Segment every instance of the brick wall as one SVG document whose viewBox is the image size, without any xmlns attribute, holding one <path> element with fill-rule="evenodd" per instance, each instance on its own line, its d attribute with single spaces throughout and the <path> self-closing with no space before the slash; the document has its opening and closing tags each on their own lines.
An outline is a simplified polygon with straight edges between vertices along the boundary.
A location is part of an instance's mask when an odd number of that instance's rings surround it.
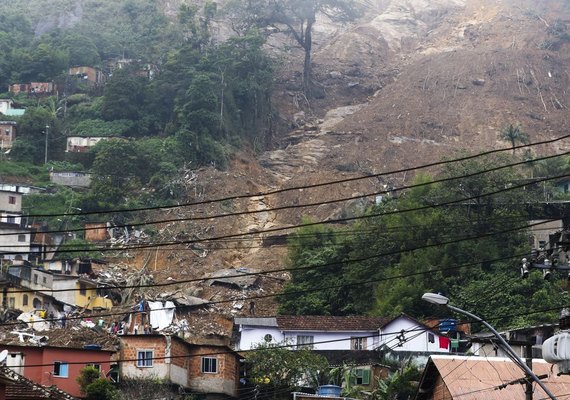
<svg viewBox="0 0 570 400">
<path fill-rule="evenodd" d="M 221 393 L 235 397 L 237 393 L 239 378 L 239 364 L 238 357 L 228 347 L 212 346 L 197 346 L 192 348 L 189 367 L 191 389 L 204 393 Z M 204 356 L 209 357 L 215 357 L 217 360 L 217 365 L 218 369 L 217 373 L 202 373 L 202 359 Z"/>
<path fill-rule="evenodd" d="M 447 387 L 441 377 L 442 376 L 438 376 L 434 387 L 433 396 L 432 400 L 453 400 L 453 398 Z"/>
</svg>

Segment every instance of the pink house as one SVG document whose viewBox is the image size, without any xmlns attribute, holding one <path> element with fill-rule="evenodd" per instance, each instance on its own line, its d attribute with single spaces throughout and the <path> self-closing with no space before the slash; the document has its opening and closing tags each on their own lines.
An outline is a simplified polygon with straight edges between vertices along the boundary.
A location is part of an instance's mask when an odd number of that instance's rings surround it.
<svg viewBox="0 0 570 400">
<path fill-rule="evenodd" d="M 1 345 L 2 349 L 9 350 L 5 365 L 13 371 L 38 384 L 45 386 L 55 386 L 59 389 L 75 397 L 83 397 L 76 379 L 80 374 L 81 369 L 89 365 L 99 369 L 104 377 L 110 370 L 114 351 L 106 350 L 71 348 L 46 346 L 40 347 L 9 345 Z"/>
</svg>

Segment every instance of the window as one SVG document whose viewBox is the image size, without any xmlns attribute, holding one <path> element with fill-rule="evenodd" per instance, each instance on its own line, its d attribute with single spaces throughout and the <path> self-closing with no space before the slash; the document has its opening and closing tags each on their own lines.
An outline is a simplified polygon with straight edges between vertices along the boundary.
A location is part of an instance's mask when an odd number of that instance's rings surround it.
<svg viewBox="0 0 570 400">
<path fill-rule="evenodd" d="M 27 306 L 28 304 L 28 295 L 26 294 L 23 295 L 23 300 L 22 302 L 23 306 Z"/>
<path fill-rule="evenodd" d="M 428 332 L 428 342 L 431 343 L 435 343 L 435 338 L 434 334 Z"/>
<path fill-rule="evenodd" d="M 56 376 L 66 378 L 68 377 L 68 364 L 69 363 L 56 361 L 54 364 L 53 375 Z"/>
<path fill-rule="evenodd" d="M 14 309 L 15 307 L 15 299 L 14 297 L 10 297 L 8 300 L 9 304 L 9 308 L 10 308 Z"/>
<path fill-rule="evenodd" d="M 15 205 L 16 203 L 16 197 L 14 196 L 9 196 L 8 199 L 8 203 L 12 205 Z"/>
<path fill-rule="evenodd" d="M 99 364 L 88 364 L 88 366 L 92 367 L 98 371 L 100 372 L 101 370 L 101 365 Z"/>
<path fill-rule="evenodd" d="M 26 240 L 26 235 L 21 234 L 23 235 L 18 235 L 18 242 L 25 242 Z"/>
<path fill-rule="evenodd" d="M 147 350 L 142 350 L 137 352 L 137 367 L 152 367 L 153 365 L 153 351 Z"/>
<path fill-rule="evenodd" d="M 34 284 L 38 284 L 38 276 L 39 275 L 35 274 L 33 276 L 33 282 Z"/>
<path fill-rule="evenodd" d="M 6 217 L 7 223 L 12 223 L 12 224 L 16 223 L 16 217 L 14 216 L 8 216 Z"/>
<path fill-rule="evenodd" d="M 82 284 L 81 282 L 80 287 L 80 291 L 79 289 L 80 295 L 81 295 L 85 296 L 86 294 L 86 288 L 85 284 Z"/>
<path fill-rule="evenodd" d="M 217 358 L 213 357 L 202 357 L 202 365 L 201 369 L 202 373 L 217 373 L 218 369 Z"/>
<path fill-rule="evenodd" d="M 352 338 L 351 339 L 351 349 L 354 350 L 366 350 L 367 345 L 365 337 L 354 337 Z"/>
<path fill-rule="evenodd" d="M 355 385 L 369 385 L 370 383 L 370 369 L 358 368 L 357 368 L 353 370 L 353 377 L 351 377 L 352 384 Z"/>
<path fill-rule="evenodd" d="M 297 338 L 297 346 L 299 347 L 303 346 L 302 347 L 310 349 L 313 349 L 314 337 L 315 336 L 302 335 L 298 335 Z"/>
</svg>

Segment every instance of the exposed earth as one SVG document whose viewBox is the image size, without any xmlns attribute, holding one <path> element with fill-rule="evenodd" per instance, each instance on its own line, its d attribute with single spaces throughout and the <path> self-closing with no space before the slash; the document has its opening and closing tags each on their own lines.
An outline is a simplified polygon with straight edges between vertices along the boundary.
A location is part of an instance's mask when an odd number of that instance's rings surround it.
<svg viewBox="0 0 570 400">
<path fill-rule="evenodd" d="M 570 104 L 570 52 L 568 43 L 560 44 L 548 32 L 560 20 L 570 25 L 570 6 L 568 2 L 517 0 L 379 0 L 367 2 L 371 5 L 362 20 L 343 26 L 333 25 L 322 16 L 316 25 L 314 65 L 316 78 L 323 90 L 323 97 L 309 102 L 300 92 L 302 53 L 293 47 L 272 45 L 290 39 L 274 37 L 270 49 L 284 57 L 273 101 L 278 111 L 279 129 L 274 135 L 274 148 L 258 154 L 242 153 L 235 156 L 227 170 L 200 169 L 187 179 L 191 203 L 243 195 L 250 197 L 182 207 L 154 213 L 148 220 L 180 218 L 187 221 L 165 223 L 155 226 L 157 239 L 187 241 L 170 247 L 129 252 L 129 258 L 123 255 L 110 261 L 152 276 L 153 282 L 171 282 L 171 286 L 154 291 L 186 290 L 215 304 L 189 311 L 189 318 L 196 321 L 196 333 L 229 335 L 230 324 L 223 323 L 234 316 L 248 315 L 250 298 L 255 298 L 255 316 L 275 315 L 277 307 L 274 297 L 264 297 L 277 293 L 289 276 L 284 272 L 287 250 L 282 236 L 292 230 L 276 230 L 300 223 L 303 216 L 319 221 L 350 214 L 374 201 L 374 194 L 390 186 L 402 186 L 413 178 L 412 174 L 394 174 L 381 179 L 369 178 L 311 189 L 291 190 L 272 195 L 264 193 L 353 177 L 361 177 L 437 161 L 465 150 L 472 153 L 509 146 L 497 136 L 502 129 L 512 123 L 520 123 L 532 142 L 554 138 L 568 132 L 568 108 Z M 182 281 L 211 277 L 212 273 L 229 267 L 247 272 L 278 271 L 264 275 L 250 288 L 213 284 L 208 280 L 187 283 Z M 533 149 L 534 154 L 554 153 L 570 150 L 570 143 L 560 141 L 550 146 Z M 305 204 L 350 197 L 354 199 L 338 203 L 300 207 Z M 253 213 L 223 217 L 218 215 L 244 211 Z M 211 238 L 241 234 L 245 236 L 215 240 Z M 213 319 L 217 323 L 202 331 L 203 326 Z M 279 211 L 275 207 L 293 207 Z"/>
</svg>

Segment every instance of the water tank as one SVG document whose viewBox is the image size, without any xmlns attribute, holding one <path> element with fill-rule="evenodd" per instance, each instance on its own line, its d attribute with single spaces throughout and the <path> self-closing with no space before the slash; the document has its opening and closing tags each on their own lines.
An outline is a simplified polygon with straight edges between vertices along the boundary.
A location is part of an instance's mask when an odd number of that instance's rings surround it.
<svg viewBox="0 0 570 400">
<path fill-rule="evenodd" d="M 83 348 L 87 350 L 101 350 L 102 348 L 102 346 L 95 344 L 87 344 L 89 345 L 84 345 Z"/>
<path fill-rule="evenodd" d="M 559 374 L 570 374 L 570 332 L 562 332 L 544 341 L 542 348 L 542 353 L 543 359 L 549 363 L 558 365 L 559 370 Z"/>
<path fill-rule="evenodd" d="M 455 319 L 442 319 L 441 321 L 440 319 L 439 331 L 442 332 L 456 332 L 457 330 L 457 320 Z"/>
<path fill-rule="evenodd" d="M 342 387 L 334 385 L 323 385 L 318 387 L 317 395 L 325 396 L 340 397 L 342 389 Z"/>
</svg>

